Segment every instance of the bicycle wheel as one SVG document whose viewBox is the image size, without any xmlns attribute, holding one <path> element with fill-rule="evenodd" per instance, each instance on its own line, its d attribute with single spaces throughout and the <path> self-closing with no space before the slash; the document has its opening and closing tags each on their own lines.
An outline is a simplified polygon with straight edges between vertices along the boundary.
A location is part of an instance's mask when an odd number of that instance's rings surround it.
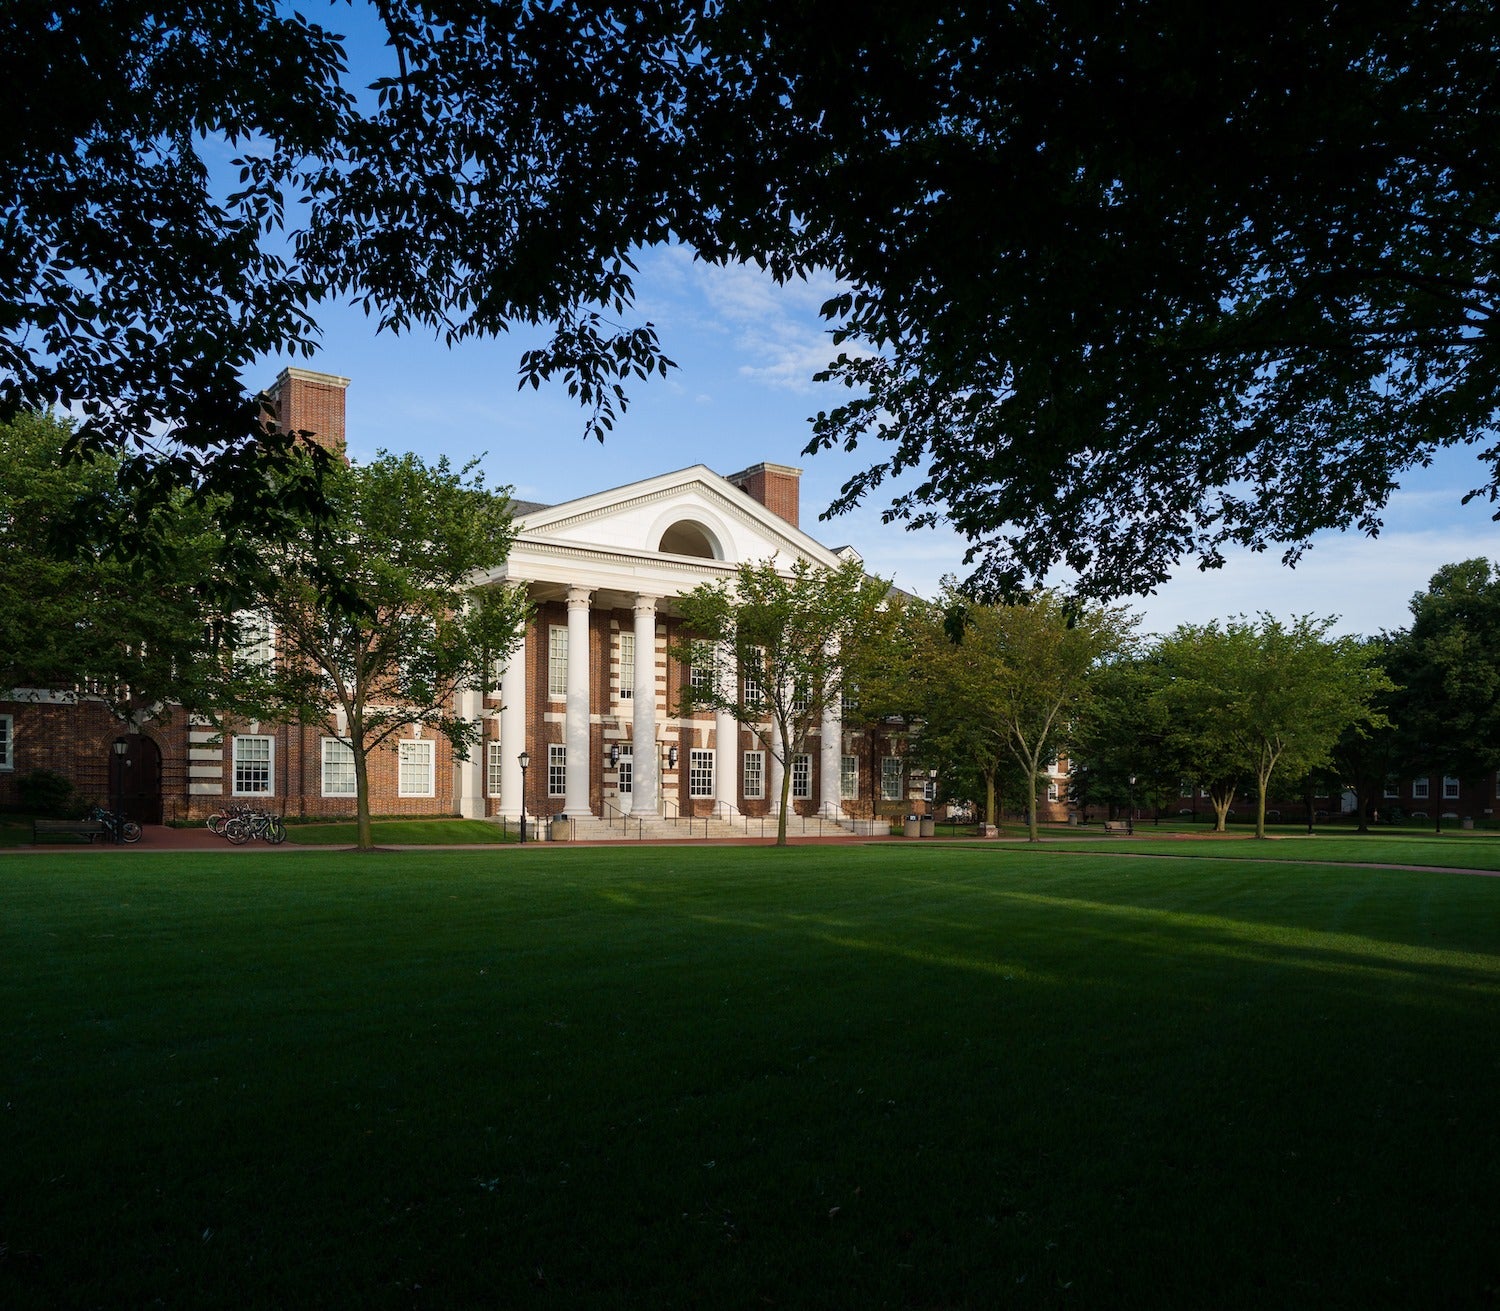
<svg viewBox="0 0 1500 1311">
<path fill-rule="evenodd" d="M 250 839 L 250 831 L 244 820 L 237 817 L 226 821 L 221 831 L 221 835 L 232 845 L 242 845 Z"/>
<path fill-rule="evenodd" d="M 133 821 L 127 821 L 123 823 L 121 834 L 124 843 L 135 843 L 141 840 L 143 832 L 141 825 Z"/>
<path fill-rule="evenodd" d="M 205 822 L 208 829 L 216 835 L 222 835 L 222 829 L 223 825 L 226 821 L 227 817 L 224 811 L 220 810 L 208 816 Z"/>
<path fill-rule="evenodd" d="M 266 842 L 272 845 L 278 845 L 284 842 L 287 836 L 287 830 L 281 818 L 273 817 L 268 822 L 264 835 Z"/>
</svg>

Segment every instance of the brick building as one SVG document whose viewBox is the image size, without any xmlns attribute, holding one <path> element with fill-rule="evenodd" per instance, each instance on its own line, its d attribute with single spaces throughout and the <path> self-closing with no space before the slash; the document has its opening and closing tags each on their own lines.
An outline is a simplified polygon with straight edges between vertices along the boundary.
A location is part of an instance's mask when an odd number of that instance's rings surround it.
<svg viewBox="0 0 1500 1311">
<path fill-rule="evenodd" d="M 633 829 L 692 815 L 729 824 L 776 813 L 782 767 L 754 736 L 726 715 L 676 713 L 687 668 L 667 654 L 679 635 L 674 600 L 701 583 L 732 577 L 739 562 L 770 560 L 834 567 L 850 557 L 807 536 L 799 525 L 799 469 L 761 462 L 726 477 L 699 465 L 555 505 L 516 503 L 515 540 L 506 564 L 483 582 L 524 585 L 535 608 L 524 640 L 488 697 L 477 688 L 459 695 L 458 712 L 482 724 L 483 740 L 467 761 L 457 760 L 443 737 L 414 728 L 370 757 L 371 809 L 376 814 L 520 817 L 523 755 L 527 755 L 525 812 Z M 92 801 L 124 795 L 129 812 L 146 822 L 196 819 L 227 802 L 258 802 L 288 815 L 340 816 L 354 813 L 353 763 L 336 724 L 230 724 L 222 731 L 178 711 L 122 724 L 85 692 L 14 688 L 0 700 L 0 804 L 14 804 L 16 775 L 39 767 L 61 771 Z M 846 731 L 834 706 L 807 752 L 793 759 L 792 804 L 797 813 L 831 822 L 921 808 L 931 783 L 907 769 L 903 733 Z M 287 368 L 271 389 L 283 426 L 341 450 L 345 432 L 344 394 L 350 379 Z"/>
</svg>

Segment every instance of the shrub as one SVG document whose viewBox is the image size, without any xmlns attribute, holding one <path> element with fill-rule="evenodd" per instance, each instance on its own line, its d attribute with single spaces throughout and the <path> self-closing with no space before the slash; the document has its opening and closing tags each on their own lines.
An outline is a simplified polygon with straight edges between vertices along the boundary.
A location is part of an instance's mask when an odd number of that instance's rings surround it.
<svg viewBox="0 0 1500 1311">
<path fill-rule="evenodd" d="M 39 768 L 18 776 L 16 780 L 16 789 L 21 808 L 25 811 L 41 817 L 65 817 L 78 808 L 78 802 L 72 782 L 68 778 L 54 770 Z"/>
</svg>

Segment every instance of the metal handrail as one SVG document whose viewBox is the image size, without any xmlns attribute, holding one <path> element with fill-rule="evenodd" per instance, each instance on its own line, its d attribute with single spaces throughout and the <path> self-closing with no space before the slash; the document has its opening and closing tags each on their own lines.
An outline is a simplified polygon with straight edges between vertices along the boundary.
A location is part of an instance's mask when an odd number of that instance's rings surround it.
<svg viewBox="0 0 1500 1311">
<path fill-rule="evenodd" d="M 633 818 L 637 824 L 637 840 L 641 842 L 644 838 L 644 818 L 636 818 L 608 801 L 604 801 L 603 805 L 605 812 L 604 818 L 608 827 L 613 828 L 615 822 L 610 817 L 609 811 L 619 816 L 621 831 L 628 836 L 629 824 Z"/>
</svg>

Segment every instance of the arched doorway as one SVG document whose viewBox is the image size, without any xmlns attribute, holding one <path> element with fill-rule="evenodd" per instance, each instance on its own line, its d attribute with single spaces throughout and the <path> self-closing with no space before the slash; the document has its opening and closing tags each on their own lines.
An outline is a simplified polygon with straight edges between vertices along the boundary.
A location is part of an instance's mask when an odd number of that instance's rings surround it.
<svg viewBox="0 0 1500 1311">
<path fill-rule="evenodd" d="M 110 806 L 119 805 L 126 818 L 145 824 L 161 824 L 163 815 L 162 794 L 162 756 L 159 746 L 151 739 L 141 733 L 123 735 L 119 740 L 127 744 L 124 754 L 116 754 L 110 744 Z"/>
</svg>

